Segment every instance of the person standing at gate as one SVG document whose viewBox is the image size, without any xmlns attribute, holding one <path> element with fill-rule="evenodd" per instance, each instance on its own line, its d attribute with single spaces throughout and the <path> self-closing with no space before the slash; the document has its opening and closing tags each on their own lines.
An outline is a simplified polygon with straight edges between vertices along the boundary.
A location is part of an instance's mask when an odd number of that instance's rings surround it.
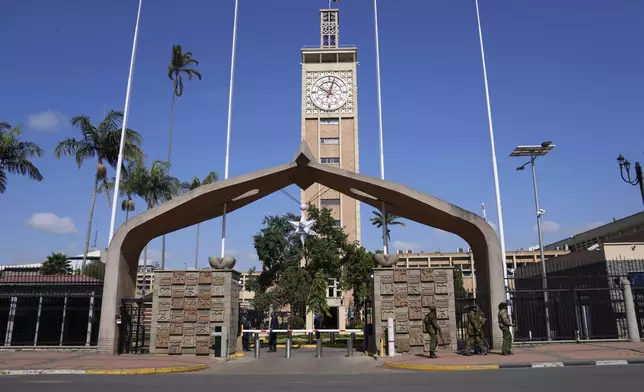
<svg viewBox="0 0 644 392">
<path fill-rule="evenodd" d="M 483 335 L 482 328 L 484 322 L 484 318 L 482 313 L 476 304 L 469 307 L 467 315 L 467 319 L 466 342 L 464 355 L 468 356 L 472 356 L 472 348 L 474 348 L 474 352 L 476 355 L 483 353 L 483 343 L 482 339 Z"/>
<path fill-rule="evenodd" d="M 437 322 L 437 318 L 436 307 L 433 303 L 429 307 L 429 313 L 425 316 L 423 320 L 424 328 L 425 332 L 429 334 L 430 338 L 429 357 L 432 358 L 437 358 L 436 352 L 438 334 L 441 334 L 441 329 Z"/>
<path fill-rule="evenodd" d="M 251 326 L 249 322 L 246 317 L 247 316 L 242 316 L 241 320 L 242 334 L 242 343 L 243 351 L 250 351 L 249 340 L 249 333 L 244 331 L 251 329 Z"/>
<path fill-rule="evenodd" d="M 513 326 L 509 317 L 508 312 L 508 304 L 505 302 L 501 302 L 498 306 L 499 311 L 498 314 L 498 323 L 503 335 L 503 339 L 502 350 L 501 355 L 513 355 L 512 350 L 512 335 L 509 329 Z"/>
<path fill-rule="evenodd" d="M 276 352 L 277 350 L 277 333 L 272 331 L 278 328 L 278 321 L 277 317 L 275 313 L 272 313 L 269 326 L 270 330 L 269 335 L 269 352 Z"/>
</svg>

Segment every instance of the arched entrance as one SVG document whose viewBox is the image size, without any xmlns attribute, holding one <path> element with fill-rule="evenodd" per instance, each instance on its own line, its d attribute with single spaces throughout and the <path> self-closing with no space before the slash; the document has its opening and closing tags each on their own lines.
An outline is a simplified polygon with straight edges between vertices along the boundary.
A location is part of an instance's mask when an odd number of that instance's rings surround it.
<svg viewBox="0 0 644 392">
<path fill-rule="evenodd" d="M 348 171 L 316 162 L 306 145 L 303 141 L 293 162 L 283 165 L 266 169 L 203 186 L 132 218 L 118 229 L 111 242 L 108 251 L 98 345 L 102 352 L 116 353 L 117 333 L 116 319 L 121 298 L 134 296 L 139 256 L 144 248 L 153 238 L 221 216 L 224 203 L 228 203 L 227 211 L 232 212 L 294 183 L 304 190 L 316 182 L 379 209 L 384 201 L 388 212 L 408 219 L 458 235 L 466 241 L 472 249 L 476 266 L 478 288 L 490 294 L 484 301 L 484 311 L 489 315 L 495 314 L 495 306 L 505 299 L 500 243 L 494 229 L 478 215 L 403 185 Z M 502 338 L 495 316 L 491 318 L 489 326 L 494 346 L 499 348 Z"/>
</svg>

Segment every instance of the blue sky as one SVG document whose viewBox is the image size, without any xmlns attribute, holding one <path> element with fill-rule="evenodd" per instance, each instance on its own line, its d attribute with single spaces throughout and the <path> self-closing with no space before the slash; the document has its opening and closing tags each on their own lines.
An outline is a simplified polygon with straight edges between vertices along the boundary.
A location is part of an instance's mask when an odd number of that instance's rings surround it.
<svg viewBox="0 0 644 392">
<path fill-rule="evenodd" d="M 546 210 L 545 239 L 549 243 L 598 224 L 642 210 L 638 190 L 621 182 L 615 159 L 620 152 L 632 161 L 643 159 L 644 54 L 640 49 L 644 40 L 644 3 L 630 0 L 543 0 L 537 3 L 502 0 L 481 0 L 501 188 L 507 248 L 529 247 L 537 243 L 530 171 L 514 171 L 522 162 L 507 157 L 515 145 L 555 141 L 555 152 L 538 162 L 540 201 Z M 0 265 L 38 261 L 53 251 L 81 253 L 89 210 L 94 163 L 88 162 L 79 170 L 72 159 L 56 159 L 51 152 L 59 140 L 79 133 L 69 126 L 69 117 L 84 114 L 98 122 L 105 109 L 123 109 L 137 0 L 4 0 L 1 5 L 0 46 L 5 54 L 0 64 L 3 95 L 0 120 L 25 124 L 24 137 L 40 144 L 48 155 L 36 161 L 46 179 L 42 184 L 11 175 L 7 192 L 0 197 Z M 383 1 L 379 2 L 386 178 L 400 182 L 478 213 L 485 202 L 490 220 L 497 222 L 483 83 L 473 0 Z M 176 109 L 172 174 L 186 180 L 215 170 L 223 176 L 233 0 L 144 0 L 129 125 L 141 133 L 149 160 L 164 158 L 167 146 L 171 85 L 166 72 L 172 44 L 181 44 L 199 60 L 202 82 L 188 82 Z M 230 176 L 288 162 L 298 147 L 300 135 L 300 46 L 318 44 L 318 9 L 326 6 L 327 0 L 241 1 L 232 134 Z M 341 10 L 341 43 L 359 46 L 360 165 L 362 173 L 379 176 L 375 63 L 372 0 L 343 0 L 337 5 Z M 298 211 L 298 205 L 279 192 L 229 216 L 228 246 L 240 269 L 257 264 L 251 240 L 264 215 Z M 451 251 L 467 245 L 458 237 L 414 224 L 393 230 L 392 239 L 399 247 L 430 251 Z M 176 268 L 193 265 L 195 232 L 194 226 L 168 235 L 168 266 Z M 206 265 L 206 256 L 219 254 L 221 220 L 217 219 L 201 225 L 201 265 Z M 105 196 L 99 194 L 93 228 L 98 227 L 98 247 L 107 246 L 109 210 Z M 363 244 L 370 249 L 379 248 L 380 232 L 369 224 L 371 208 L 362 208 Z M 160 238 L 150 243 L 150 258 L 159 258 Z M 119 210 L 118 224 L 125 219 Z M 287 190 L 297 196 L 297 188 Z"/>
</svg>

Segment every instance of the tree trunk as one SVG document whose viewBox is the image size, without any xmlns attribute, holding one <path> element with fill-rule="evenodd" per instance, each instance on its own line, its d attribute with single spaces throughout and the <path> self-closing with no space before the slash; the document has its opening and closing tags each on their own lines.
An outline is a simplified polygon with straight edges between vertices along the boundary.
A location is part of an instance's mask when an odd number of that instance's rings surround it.
<svg viewBox="0 0 644 392">
<path fill-rule="evenodd" d="M 90 241 L 92 225 L 93 216 L 95 205 L 99 180 L 98 175 L 95 175 L 95 179 L 94 183 L 93 192 L 87 228 L 85 242 L 84 252 L 81 267 L 81 271 L 85 267 L 90 244 Z"/>
<path fill-rule="evenodd" d="M 173 88 L 172 92 L 172 96 L 171 113 L 170 120 L 169 137 L 168 148 L 167 163 L 171 163 L 172 142 L 173 128 L 174 113 L 175 101 L 175 91 Z M 165 233 L 162 237 L 161 262 L 161 269 L 165 269 L 165 259 L 166 237 Z M 170 173 L 170 169 L 168 169 L 168 176 Z"/>
<path fill-rule="evenodd" d="M 195 270 L 199 269 L 198 268 L 199 248 L 199 244 L 200 228 L 200 224 L 197 224 L 196 241 L 195 261 L 194 266 Z"/>
</svg>

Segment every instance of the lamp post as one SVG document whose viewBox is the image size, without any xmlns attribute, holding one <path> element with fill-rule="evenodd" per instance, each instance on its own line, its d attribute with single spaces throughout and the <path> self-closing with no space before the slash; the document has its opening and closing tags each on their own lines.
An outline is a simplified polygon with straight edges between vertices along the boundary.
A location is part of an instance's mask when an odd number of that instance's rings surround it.
<svg viewBox="0 0 644 392">
<path fill-rule="evenodd" d="M 533 187 L 535 202 L 537 222 L 537 227 L 541 264 L 542 285 L 544 302 L 544 312 L 546 328 L 546 334 L 547 340 L 551 340 L 550 318 L 549 315 L 547 284 L 547 274 L 545 262 L 545 257 L 543 244 L 542 225 L 542 217 L 545 213 L 545 210 L 541 209 L 539 204 L 538 191 L 536 177 L 536 169 L 535 162 L 537 157 L 547 155 L 556 146 L 550 141 L 544 141 L 541 145 L 533 146 L 517 146 L 510 155 L 510 157 L 529 157 L 530 160 L 515 170 L 522 171 L 529 164 L 531 165 L 533 181 Z"/>
<path fill-rule="evenodd" d="M 643 204 L 644 202 L 644 178 L 641 165 L 639 161 L 635 163 L 635 178 L 631 179 L 630 168 L 631 163 L 620 154 L 617 159 L 620 169 L 620 175 L 623 181 L 634 186 L 639 185 Z M 624 168 L 626 173 L 626 178 L 624 175 Z"/>
</svg>

